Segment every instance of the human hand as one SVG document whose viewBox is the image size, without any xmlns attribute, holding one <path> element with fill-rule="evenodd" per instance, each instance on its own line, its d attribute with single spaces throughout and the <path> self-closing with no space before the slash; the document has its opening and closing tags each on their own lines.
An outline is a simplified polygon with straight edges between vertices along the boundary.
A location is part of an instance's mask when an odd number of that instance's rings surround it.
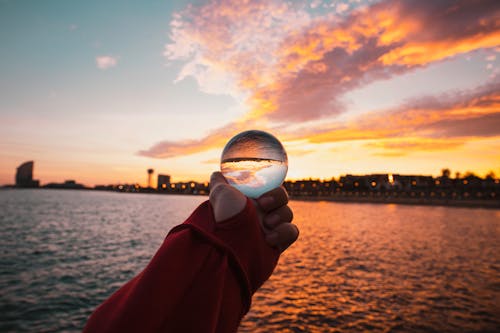
<svg viewBox="0 0 500 333">
<path fill-rule="evenodd" d="M 258 212 L 261 225 L 266 241 L 269 245 L 278 249 L 282 252 L 297 240 L 299 231 L 296 225 L 292 224 L 293 214 L 288 205 L 288 196 L 284 187 L 279 187 L 264 194 L 256 200 L 252 200 Z M 219 172 L 215 172 L 211 175 L 210 186 L 210 193 L 209 200 L 212 205 L 216 222 L 222 222 L 240 213 L 246 207 L 247 197 L 235 188 L 229 185 L 223 175 Z"/>
</svg>

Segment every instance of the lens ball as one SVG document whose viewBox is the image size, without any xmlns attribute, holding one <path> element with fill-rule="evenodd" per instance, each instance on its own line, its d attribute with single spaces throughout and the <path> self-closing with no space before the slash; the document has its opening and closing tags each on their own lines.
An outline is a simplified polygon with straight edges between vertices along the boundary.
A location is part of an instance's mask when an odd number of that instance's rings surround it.
<svg viewBox="0 0 500 333">
<path fill-rule="evenodd" d="M 280 141 L 275 137 L 267 132 L 256 130 L 251 130 L 240 133 L 231 139 L 226 145 L 222 153 L 221 160 L 221 172 L 230 184 L 247 196 L 251 198 L 257 198 L 269 191 L 280 186 L 284 182 L 288 167 L 288 161 L 286 152 Z"/>
</svg>

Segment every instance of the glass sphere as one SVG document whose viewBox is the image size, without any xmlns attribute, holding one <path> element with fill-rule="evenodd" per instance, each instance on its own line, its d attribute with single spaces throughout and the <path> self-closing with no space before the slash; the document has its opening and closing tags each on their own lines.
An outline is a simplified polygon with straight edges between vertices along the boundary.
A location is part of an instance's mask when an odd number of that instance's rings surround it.
<svg viewBox="0 0 500 333">
<path fill-rule="evenodd" d="M 222 153 L 221 160 L 221 171 L 228 183 L 250 198 L 256 198 L 269 191 L 280 186 L 284 182 L 288 167 L 288 161 L 286 152 L 283 146 L 279 140 L 271 134 L 257 130 L 249 130 L 241 133 L 232 138 L 226 145 Z"/>
</svg>

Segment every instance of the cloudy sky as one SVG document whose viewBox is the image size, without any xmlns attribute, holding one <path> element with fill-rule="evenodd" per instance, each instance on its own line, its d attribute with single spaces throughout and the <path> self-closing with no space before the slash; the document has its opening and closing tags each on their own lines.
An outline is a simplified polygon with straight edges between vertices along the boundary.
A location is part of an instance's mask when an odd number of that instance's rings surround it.
<svg viewBox="0 0 500 333">
<path fill-rule="evenodd" d="M 248 129 L 265 129 L 281 139 L 289 155 L 289 179 L 308 178 L 330 178 L 345 174 L 386 173 L 438 175 L 445 166 L 455 172 L 472 171 L 482 176 L 491 170 L 500 175 L 500 9 L 496 1 L 467 0 L 463 1 L 334 0 L 292 1 L 253 0 L 171 1 L 56 1 L 0 0 L 0 184 L 14 183 L 15 167 L 27 160 L 35 160 L 35 176 L 43 183 L 73 179 L 89 185 L 125 182 L 146 184 L 146 168 L 172 175 L 173 180 L 208 180 L 211 171 L 219 168 L 219 158 L 225 143 L 235 134 Z"/>
</svg>

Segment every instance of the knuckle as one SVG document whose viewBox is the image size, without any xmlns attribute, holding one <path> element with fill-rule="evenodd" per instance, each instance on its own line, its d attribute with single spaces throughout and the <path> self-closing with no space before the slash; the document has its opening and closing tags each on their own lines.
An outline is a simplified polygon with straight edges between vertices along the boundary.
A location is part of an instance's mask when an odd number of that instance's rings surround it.
<svg viewBox="0 0 500 333">
<path fill-rule="evenodd" d="M 280 220 L 283 222 L 291 222 L 293 217 L 293 214 L 291 210 L 288 206 L 281 206 L 283 207 L 279 208 L 279 212 Z"/>
<path fill-rule="evenodd" d="M 279 197 L 279 201 L 284 205 L 288 203 L 288 196 L 286 192 L 283 188 L 280 188 L 280 191 L 278 193 Z"/>
<path fill-rule="evenodd" d="M 282 186 L 280 187 L 283 197 L 285 198 L 283 199 L 285 203 L 286 205 L 289 201 L 289 197 L 288 193 L 285 188 L 286 187 Z"/>
<path fill-rule="evenodd" d="M 282 188 L 278 188 L 273 194 L 275 201 L 274 199 L 273 209 L 277 209 L 286 205 L 287 205 L 288 201 L 288 198 L 285 192 L 280 189 Z"/>
</svg>

